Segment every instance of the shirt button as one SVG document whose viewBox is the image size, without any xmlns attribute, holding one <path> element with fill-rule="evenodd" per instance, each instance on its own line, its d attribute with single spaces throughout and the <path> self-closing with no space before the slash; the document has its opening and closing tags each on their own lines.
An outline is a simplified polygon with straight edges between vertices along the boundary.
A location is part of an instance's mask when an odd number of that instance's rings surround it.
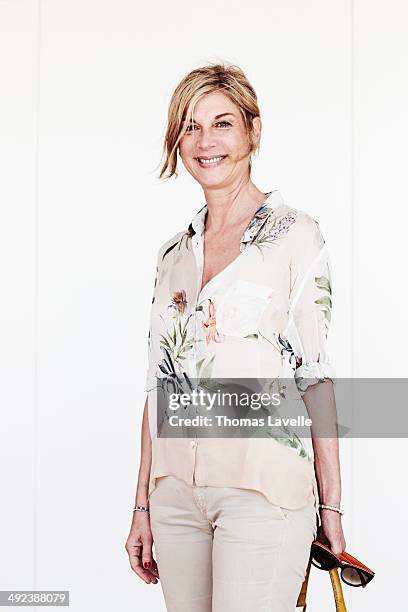
<svg viewBox="0 0 408 612">
<path fill-rule="evenodd" d="M 190 443 L 191 445 L 191 447 L 195 447 L 196 443 L 193 439 Z"/>
</svg>

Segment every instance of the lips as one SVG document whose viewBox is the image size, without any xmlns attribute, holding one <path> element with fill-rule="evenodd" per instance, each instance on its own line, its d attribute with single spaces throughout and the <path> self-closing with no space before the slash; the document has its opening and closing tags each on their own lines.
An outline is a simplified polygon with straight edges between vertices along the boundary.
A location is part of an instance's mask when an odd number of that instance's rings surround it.
<svg viewBox="0 0 408 612">
<path fill-rule="evenodd" d="M 204 168 L 215 167 L 221 164 L 227 156 L 225 155 L 222 155 L 218 156 L 214 156 L 210 158 L 208 157 L 197 157 L 196 159 L 200 166 Z"/>
</svg>

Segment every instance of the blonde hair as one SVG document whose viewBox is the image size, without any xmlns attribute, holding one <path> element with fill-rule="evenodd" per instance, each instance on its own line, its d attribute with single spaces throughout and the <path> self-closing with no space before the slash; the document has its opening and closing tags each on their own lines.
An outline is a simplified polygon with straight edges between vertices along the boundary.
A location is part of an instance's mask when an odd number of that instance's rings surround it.
<svg viewBox="0 0 408 612">
<path fill-rule="evenodd" d="M 219 63 L 211 64 L 193 70 L 182 79 L 174 91 L 169 104 L 167 127 L 164 139 L 162 159 L 165 157 L 160 173 L 159 178 L 169 178 L 174 175 L 177 177 L 177 154 L 180 141 L 191 121 L 196 102 L 204 95 L 221 90 L 241 110 L 249 140 L 249 152 L 251 156 L 260 149 L 253 141 L 253 119 L 260 116 L 256 93 L 241 68 L 232 64 Z M 251 157 L 248 167 L 251 171 Z M 181 129 L 184 121 L 185 127 Z"/>
</svg>

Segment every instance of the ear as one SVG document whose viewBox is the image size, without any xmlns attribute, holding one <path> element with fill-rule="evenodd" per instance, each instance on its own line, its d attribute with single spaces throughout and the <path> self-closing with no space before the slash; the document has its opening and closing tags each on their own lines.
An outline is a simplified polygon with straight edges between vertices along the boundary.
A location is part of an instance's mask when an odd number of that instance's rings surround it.
<svg viewBox="0 0 408 612">
<path fill-rule="evenodd" d="M 262 123 L 261 118 L 258 116 L 253 118 L 252 140 L 255 149 L 256 148 L 258 147 L 261 135 L 262 127 Z"/>
</svg>

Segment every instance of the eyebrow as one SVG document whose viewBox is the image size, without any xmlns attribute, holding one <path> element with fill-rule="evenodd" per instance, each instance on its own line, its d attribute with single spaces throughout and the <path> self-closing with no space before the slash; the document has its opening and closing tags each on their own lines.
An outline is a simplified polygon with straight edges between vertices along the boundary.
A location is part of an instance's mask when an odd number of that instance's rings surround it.
<svg viewBox="0 0 408 612">
<path fill-rule="evenodd" d="M 230 116 L 234 117 L 236 116 L 232 113 L 228 112 L 220 114 L 219 114 L 214 117 L 214 120 L 216 120 L 222 117 L 231 115 Z M 186 119 L 185 115 L 182 120 L 183 121 L 187 120 Z M 195 120 L 192 121 L 195 123 Z"/>
<path fill-rule="evenodd" d="M 234 116 L 234 114 L 232 113 L 227 112 L 227 113 L 220 114 L 215 116 L 215 119 L 218 119 L 224 116 L 228 116 L 229 115 Z"/>
</svg>

